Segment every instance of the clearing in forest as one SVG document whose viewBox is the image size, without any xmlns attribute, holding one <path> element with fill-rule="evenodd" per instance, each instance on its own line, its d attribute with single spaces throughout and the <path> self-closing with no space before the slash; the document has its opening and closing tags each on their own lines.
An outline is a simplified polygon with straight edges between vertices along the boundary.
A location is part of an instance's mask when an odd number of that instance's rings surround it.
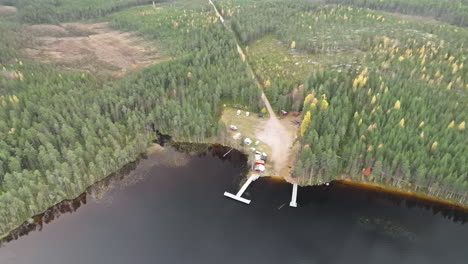
<svg viewBox="0 0 468 264">
<path fill-rule="evenodd" d="M 17 10 L 17 8 L 12 6 L 6 6 L 0 5 L 0 15 L 5 14 L 15 13 Z"/>
<path fill-rule="evenodd" d="M 84 24 L 78 23 L 70 23 L 58 25 L 33 25 L 28 28 L 34 38 L 35 46 L 26 49 L 27 54 L 36 59 L 43 62 L 51 62 L 56 63 L 65 69 L 78 70 L 108 72 L 115 76 L 121 76 L 129 71 L 147 66 L 167 59 L 152 47 L 148 42 L 137 36 L 131 33 L 118 31 L 110 29 L 107 23 Z"/>
<path fill-rule="evenodd" d="M 283 42 L 277 39 L 272 35 L 267 35 L 249 45 L 246 49 L 249 62 L 262 85 L 270 101 L 273 102 L 273 107 L 278 111 L 282 109 L 297 111 L 302 107 L 303 98 L 302 93 L 302 86 L 309 75 L 315 72 L 326 69 L 331 69 L 340 72 L 359 65 L 358 58 L 363 56 L 365 53 L 356 49 L 344 50 L 338 50 L 313 54 L 291 48 L 292 45 Z"/>
<path fill-rule="evenodd" d="M 297 128 L 292 117 L 287 117 L 280 119 L 273 115 L 270 115 L 270 118 L 265 121 L 264 124 L 256 129 L 256 135 L 258 139 L 264 142 L 271 148 L 270 158 L 273 162 L 274 173 L 270 176 L 275 176 L 288 177 L 290 169 L 293 167 L 294 158 L 292 156 L 293 153 L 292 148 L 296 134 Z"/>
<path fill-rule="evenodd" d="M 296 135 L 298 118 L 289 115 L 280 119 L 275 116 L 266 116 L 263 118 L 258 117 L 258 113 L 251 113 L 246 117 L 246 111 L 242 110 L 240 115 L 237 115 L 237 109 L 226 107 L 221 117 L 221 121 L 229 128 L 230 125 L 234 125 L 239 129 L 235 131 L 230 130 L 222 141 L 224 144 L 239 148 L 241 141 L 245 138 L 250 138 L 253 143 L 249 146 L 245 146 L 245 152 L 249 153 L 249 148 L 253 147 L 258 151 L 267 153 L 268 157 L 266 168 L 265 175 L 287 177 L 290 169 L 292 167 L 294 160 L 291 156 L 293 152 L 291 148 Z M 242 138 L 236 139 L 232 138 L 240 132 Z M 259 145 L 255 146 L 255 141 L 259 141 Z"/>
<path fill-rule="evenodd" d="M 262 91 L 261 99 L 269 115 L 268 119 L 254 125 L 255 138 L 267 145 L 270 150 L 267 154 L 269 155 L 268 161 L 273 164 L 267 164 L 267 170 L 262 174 L 270 176 L 279 176 L 288 177 L 294 159 L 291 154 L 293 153 L 292 149 L 295 136 L 296 126 L 293 120 L 286 120 L 282 123 L 276 116 L 276 114 L 263 90 L 264 87 L 260 84 L 257 76 L 254 72 L 249 63 L 249 60 L 245 60 L 257 85 Z M 242 60 L 244 61 L 246 57 L 246 53 L 241 47 L 237 39 L 237 50 Z M 213 7 L 218 17 L 220 17 L 220 21 L 224 24 L 224 19 L 211 0 L 210 3 Z"/>
</svg>

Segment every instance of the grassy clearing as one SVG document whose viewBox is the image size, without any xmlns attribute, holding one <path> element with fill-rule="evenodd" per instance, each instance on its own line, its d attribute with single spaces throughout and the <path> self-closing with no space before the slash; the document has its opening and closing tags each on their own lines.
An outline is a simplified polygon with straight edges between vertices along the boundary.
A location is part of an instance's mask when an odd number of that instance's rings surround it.
<svg viewBox="0 0 468 264">
<path fill-rule="evenodd" d="M 255 142 L 258 140 L 257 135 L 258 131 L 262 129 L 266 121 L 266 119 L 261 118 L 257 116 L 257 113 L 250 113 L 250 116 L 246 116 L 246 112 L 242 110 L 241 115 L 237 116 L 237 109 L 228 107 L 225 107 L 220 120 L 226 127 L 226 132 L 221 132 L 220 137 L 222 137 L 222 141 L 227 143 L 227 145 L 243 150 L 246 153 L 253 153 L 250 149 L 252 147 L 261 152 L 264 152 L 268 154 L 271 153 L 271 148 L 265 143 L 260 141 L 259 145 L 255 146 Z M 246 146 L 241 143 L 244 138 L 250 138 L 253 142 L 250 146 Z M 264 174 L 268 175 L 272 168 L 272 163 L 268 162 L 266 166 L 266 170 Z M 229 125 L 234 125 L 238 127 L 238 131 L 233 131 L 229 129 Z M 232 137 L 238 133 L 241 133 L 241 138 L 236 140 Z"/>
<path fill-rule="evenodd" d="M 269 86 L 266 82 L 275 79 L 288 79 L 291 83 L 302 84 L 304 79 L 308 76 L 310 72 L 317 70 L 321 65 L 315 61 L 312 61 L 307 55 L 296 52 L 278 40 L 272 35 L 268 35 L 247 47 L 249 59 L 252 66 L 263 83 L 266 89 L 271 89 L 271 83 Z"/>
<path fill-rule="evenodd" d="M 311 53 L 291 48 L 291 45 L 280 41 L 272 35 L 267 35 L 246 47 L 248 58 L 257 76 L 264 87 L 267 95 L 272 102 L 278 102 L 274 106 L 276 110 L 285 109 L 297 111 L 301 108 L 303 97 L 303 92 L 300 87 L 304 82 L 312 73 L 323 70 L 328 69 L 334 70 L 338 72 L 345 71 L 353 67 L 360 65 L 359 60 L 365 53 L 357 49 L 318 53 Z"/>
<path fill-rule="evenodd" d="M 460 26 L 468 26 L 468 2 L 465 0 L 439 0 L 435 1 L 425 0 L 393 0 L 389 1 L 375 0 L 326 0 L 326 2 L 333 3 L 351 5 L 363 7 L 367 7 L 372 9 L 383 10 L 411 15 L 417 15 L 435 19 Z"/>
</svg>

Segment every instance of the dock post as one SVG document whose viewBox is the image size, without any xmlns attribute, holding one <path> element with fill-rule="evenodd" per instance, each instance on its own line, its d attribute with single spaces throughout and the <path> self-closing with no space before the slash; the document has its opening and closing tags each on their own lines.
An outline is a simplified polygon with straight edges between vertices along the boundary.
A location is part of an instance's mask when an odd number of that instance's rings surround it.
<svg viewBox="0 0 468 264">
<path fill-rule="evenodd" d="M 291 198 L 290 207 L 297 207 L 297 191 L 298 187 L 297 184 L 293 184 L 292 196 Z"/>
</svg>

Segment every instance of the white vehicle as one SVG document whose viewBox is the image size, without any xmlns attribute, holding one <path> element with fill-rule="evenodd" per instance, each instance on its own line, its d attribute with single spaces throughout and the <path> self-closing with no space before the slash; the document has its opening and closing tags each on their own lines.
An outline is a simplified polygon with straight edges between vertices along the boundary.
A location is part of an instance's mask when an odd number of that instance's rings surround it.
<svg viewBox="0 0 468 264">
<path fill-rule="evenodd" d="M 256 164 L 258 165 L 255 165 L 254 170 L 260 172 L 264 172 L 265 170 L 265 166 L 260 164 Z"/>
<path fill-rule="evenodd" d="M 237 131 L 238 130 L 237 126 L 233 125 L 230 125 L 229 128 L 233 131 Z"/>
</svg>

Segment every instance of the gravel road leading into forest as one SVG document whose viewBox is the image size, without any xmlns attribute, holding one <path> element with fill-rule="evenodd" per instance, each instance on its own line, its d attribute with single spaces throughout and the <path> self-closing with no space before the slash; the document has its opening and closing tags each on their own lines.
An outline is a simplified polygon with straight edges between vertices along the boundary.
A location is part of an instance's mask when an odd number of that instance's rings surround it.
<svg viewBox="0 0 468 264">
<path fill-rule="evenodd" d="M 267 154 L 269 155 L 268 161 L 273 163 L 274 175 L 269 176 L 280 176 L 280 174 L 284 169 L 288 169 L 292 147 L 294 139 L 294 130 L 288 129 L 283 125 L 277 117 L 268 99 L 264 93 L 263 88 L 258 81 L 252 69 L 249 64 L 243 51 L 239 44 L 237 42 L 237 50 L 240 56 L 245 62 L 256 84 L 262 92 L 261 98 L 267 109 L 269 114 L 269 119 L 265 122 L 263 127 L 259 128 L 256 132 L 256 135 L 259 140 L 270 146 L 271 152 Z M 226 27 L 226 28 L 231 30 L 225 23 L 224 19 L 211 0 L 208 0 L 213 7 L 220 20 Z"/>
<path fill-rule="evenodd" d="M 271 152 L 269 155 L 269 161 L 273 162 L 275 175 L 271 176 L 280 176 L 280 172 L 284 169 L 289 167 L 288 163 L 290 159 L 291 152 L 291 148 L 294 139 L 294 135 L 292 131 L 285 128 L 278 118 L 276 116 L 268 100 L 262 91 L 262 99 L 266 106 L 269 113 L 270 117 L 265 123 L 263 127 L 256 132 L 257 138 L 265 143 L 270 146 Z"/>
</svg>

